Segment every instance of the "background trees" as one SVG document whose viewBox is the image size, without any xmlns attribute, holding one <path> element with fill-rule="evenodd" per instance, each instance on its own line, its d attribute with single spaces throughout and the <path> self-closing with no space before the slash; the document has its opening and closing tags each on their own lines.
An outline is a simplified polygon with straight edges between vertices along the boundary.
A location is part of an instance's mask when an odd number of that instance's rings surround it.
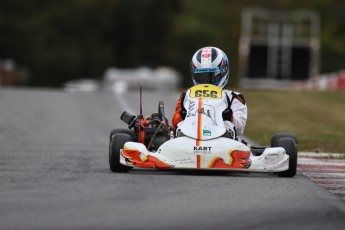
<svg viewBox="0 0 345 230">
<path fill-rule="evenodd" d="M 237 1 L 217 0 L 212 1 L 202 0 L 86 0 L 52 1 L 40 0 L 0 0 L 0 59 L 10 58 L 30 69 L 31 77 L 28 84 L 34 86 L 59 86 L 68 80 L 80 78 L 101 78 L 106 67 L 113 66 L 124 68 L 136 67 L 145 65 L 151 67 L 166 65 L 174 67 L 184 75 L 188 76 L 190 59 L 195 50 L 203 46 L 213 45 L 222 48 L 228 55 L 231 62 L 232 84 L 236 84 L 237 78 L 237 55 L 242 9 L 246 7 L 266 7 L 272 9 L 294 10 L 299 9 L 312 9 L 319 12 L 322 20 L 321 46 L 321 72 L 329 72 L 344 68 L 345 50 L 345 22 L 344 18 L 345 2 L 338 0 L 284 0 L 280 1 L 246 0 Z M 190 79 L 186 76 L 184 85 L 191 84 Z"/>
</svg>

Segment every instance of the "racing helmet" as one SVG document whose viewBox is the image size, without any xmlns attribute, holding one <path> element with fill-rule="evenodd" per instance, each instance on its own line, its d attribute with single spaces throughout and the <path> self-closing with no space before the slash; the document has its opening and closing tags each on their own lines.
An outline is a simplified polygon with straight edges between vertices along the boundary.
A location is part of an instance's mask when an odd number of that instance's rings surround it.
<svg viewBox="0 0 345 230">
<path fill-rule="evenodd" d="M 229 64 L 228 59 L 225 53 L 221 49 L 214 47 L 205 47 L 200 49 L 193 55 L 192 60 L 190 65 L 192 78 L 195 85 L 202 84 L 212 84 L 219 87 L 224 88 L 228 81 L 229 77 Z"/>
</svg>

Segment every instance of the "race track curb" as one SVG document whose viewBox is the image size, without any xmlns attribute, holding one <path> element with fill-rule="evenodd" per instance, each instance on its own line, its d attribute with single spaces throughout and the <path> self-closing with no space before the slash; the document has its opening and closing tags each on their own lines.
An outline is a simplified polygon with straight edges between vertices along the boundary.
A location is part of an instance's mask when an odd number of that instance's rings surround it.
<svg viewBox="0 0 345 230">
<path fill-rule="evenodd" d="M 297 170 L 312 181 L 318 185 L 326 189 L 330 192 L 341 197 L 345 201 L 345 153 L 321 153 L 299 152 L 298 155 L 298 163 Z"/>
</svg>

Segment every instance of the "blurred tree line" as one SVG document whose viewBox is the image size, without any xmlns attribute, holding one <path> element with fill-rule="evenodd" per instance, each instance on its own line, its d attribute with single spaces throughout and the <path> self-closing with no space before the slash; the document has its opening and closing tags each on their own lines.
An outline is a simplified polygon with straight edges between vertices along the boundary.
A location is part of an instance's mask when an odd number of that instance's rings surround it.
<svg viewBox="0 0 345 230">
<path fill-rule="evenodd" d="M 193 53 L 200 47 L 212 45 L 222 49 L 229 55 L 231 66 L 231 84 L 237 84 L 237 53 L 241 22 L 241 10 L 248 7 L 260 7 L 284 10 L 310 9 L 319 12 L 322 24 L 321 31 L 321 72 L 329 72 L 344 68 L 345 50 L 345 1 L 339 0 L 283 0 L 277 1 L 255 0 L 163 0 L 18 0 L 0 0 L 0 59 L 10 58 L 15 60 L 18 64 L 26 66 L 30 69 L 31 77 L 28 84 L 34 86 L 60 86 L 68 80 L 80 78 L 101 78 L 105 69 L 110 66 L 125 68 L 143 66 L 154 67 L 164 65 L 174 67 L 185 76 L 185 85 L 191 84 L 189 76 L 189 63 Z"/>
</svg>

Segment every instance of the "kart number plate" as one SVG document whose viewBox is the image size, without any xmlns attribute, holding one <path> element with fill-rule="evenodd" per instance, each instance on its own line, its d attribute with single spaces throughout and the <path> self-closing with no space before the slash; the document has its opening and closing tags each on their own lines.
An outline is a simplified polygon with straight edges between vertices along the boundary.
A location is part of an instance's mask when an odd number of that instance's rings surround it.
<svg viewBox="0 0 345 230">
<path fill-rule="evenodd" d="M 197 85 L 191 88 L 190 89 L 190 96 L 194 98 L 215 98 L 220 99 L 222 96 L 222 88 L 213 85 L 205 84 L 200 84 L 202 85 Z"/>
</svg>

